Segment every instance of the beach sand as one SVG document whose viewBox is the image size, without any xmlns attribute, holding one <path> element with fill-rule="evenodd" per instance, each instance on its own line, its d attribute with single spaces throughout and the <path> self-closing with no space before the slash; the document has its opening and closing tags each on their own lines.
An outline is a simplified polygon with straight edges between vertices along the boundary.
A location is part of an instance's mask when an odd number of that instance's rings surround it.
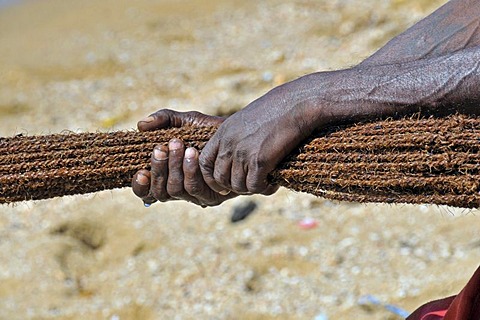
<svg viewBox="0 0 480 320">
<path fill-rule="evenodd" d="M 333 202 L 284 190 L 270 197 L 241 197 L 214 208 L 204 209 L 181 202 L 154 205 L 146 209 L 128 188 L 89 195 L 18 204 L 0 207 L 0 319 L 315 319 L 400 319 L 380 307 L 358 305 L 358 300 L 367 293 L 410 311 L 426 301 L 457 293 L 476 269 L 480 256 L 478 211 L 421 205 L 365 205 Z M 322 1 L 236 0 L 189 1 L 159 0 L 36 0 L 0 9 L 0 136 L 51 133 L 134 129 L 138 120 L 158 109 L 196 110 L 212 114 L 229 115 L 277 85 L 314 71 L 331 70 L 355 65 L 390 39 L 441 5 L 444 1 L 393 0 L 377 1 L 343 0 Z M 259 207 L 247 220 L 236 224 L 229 223 L 234 208 L 253 199 Z M 316 219 L 318 227 L 308 230 L 299 229 L 298 222 L 306 217 Z"/>
</svg>

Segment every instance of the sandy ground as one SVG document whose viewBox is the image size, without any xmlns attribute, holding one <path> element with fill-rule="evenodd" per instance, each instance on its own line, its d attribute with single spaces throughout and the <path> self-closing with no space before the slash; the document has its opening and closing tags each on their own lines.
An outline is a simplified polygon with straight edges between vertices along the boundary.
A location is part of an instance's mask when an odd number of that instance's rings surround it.
<svg viewBox="0 0 480 320">
<path fill-rule="evenodd" d="M 358 300 L 367 293 L 411 311 L 428 300 L 456 293 L 476 269 L 480 256 L 478 211 L 442 207 L 398 205 L 363 205 L 332 202 L 283 190 L 270 197 L 239 198 L 214 208 L 202 209 L 186 203 L 168 203 L 145 208 L 129 189 L 0 207 L 0 319 L 316 319 L 400 319 L 382 308 L 360 306 Z M 372 1 L 350 0 L 311 1 L 157 0 L 39 0 L 0 9 L 0 135 L 52 133 L 64 130 L 83 131 L 130 129 L 144 116 L 164 106 L 184 111 L 192 109 L 214 114 L 228 114 L 239 109 L 274 86 L 311 72 L 351 66 L 368 56 L 389 39 L 444 3 L 440 1 L 396 0 Z M 229 220 L 233 210 L 252 199 L 259 207 L 247 220 L 233 225 Z M 297 222 L 306 217 L 317 219 L 317 229 L 301 230 Z"/>
</svg>

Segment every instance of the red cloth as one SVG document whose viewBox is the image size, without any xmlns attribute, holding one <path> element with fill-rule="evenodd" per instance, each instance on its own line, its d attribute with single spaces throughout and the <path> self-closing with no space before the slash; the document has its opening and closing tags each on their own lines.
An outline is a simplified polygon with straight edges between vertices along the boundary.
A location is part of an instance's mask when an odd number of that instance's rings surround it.
<svg viewBox="0 0 480 320">
<path fill-rule="evenodd" d="M 479 267 L 467 284 L 458 295 L 434 301 L 427 303 L 419 308 L 409 316 L 406 320 L 480 320 L 480 267 Z"/>
</svg>

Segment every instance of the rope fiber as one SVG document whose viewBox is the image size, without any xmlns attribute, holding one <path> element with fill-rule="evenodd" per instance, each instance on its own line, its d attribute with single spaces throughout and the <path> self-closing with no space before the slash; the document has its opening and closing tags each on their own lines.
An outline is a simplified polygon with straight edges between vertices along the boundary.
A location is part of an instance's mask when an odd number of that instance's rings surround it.
<svg viewBox="0 0 480 320">
<path fill-rule="evenodd" d="M 344 201 L 451 205 L 456 207 L 477 208 L 480 204 L 480 118 L 455 115 L 443 118 L 387 120 L 377 122 L 331 127 L 315 132 L 279 164 L 269 177 L 271 182 L 297 191 L 305 192 L 326 198 Z M 174 137 L 182 139 L 187 146 L 193 146 L 201 150 L 215 131 L 216 127 L 183 127 L 147 132 L 121 131 L 108 133 L 67 133 L 39 136 L 19 136 L 0 138 L 0 203 L 46 199 L 60 196 L 82 194 L 130 186 L 133 175 L 140 169 L 149 169 L 150 156 L 155 144 L 166 144 Z"/>
</svg>

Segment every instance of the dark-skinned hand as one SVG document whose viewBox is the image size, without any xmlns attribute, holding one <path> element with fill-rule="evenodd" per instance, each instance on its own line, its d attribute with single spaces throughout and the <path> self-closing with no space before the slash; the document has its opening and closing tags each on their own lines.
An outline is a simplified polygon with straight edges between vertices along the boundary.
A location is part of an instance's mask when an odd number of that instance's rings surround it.
<svg viewBox="0 0 480 320">
<path fill-rule="evenodd" d="M 209 188 L 204 181 L 199 168 L 199 152 L 194 148 L 186 148 L 180 139 L 172 139 L 167 146 L 159 145 L 154 148 L 151 159 L 151 170 L 141 170 L 134 175 L 132 182 L 133 192 L 144 201 L 146 207 L 157 201 L 185 200 L 203 206 L 215 206 L 238 195 L 234 193 L 218 193 Z M 224 121 L 224 118 L 205 115 L 197 112 L 180 112 L 164 109 L 153 114 L 138 123 L 138 130 L 143 131 L 172 127 L 181 127 L 186 125 L 205 126 L 217 126 Z"/>
<path fill-rule="evenodd" d="M 208 142 L 201 153 L 192 148 L 185 149 L 181 140 L 173 139 L 168 146 L 157 146 L 152 152 L 151 171 L 142 170 L 133 177 L 132 185 L 134 193 L 148 205 L 156 201 L 183 200 L 204 206 L 213 206 L 242 194 L 257 194 L 270 195 L 278 190 L 278 186 L 270 185 L 267 179 L 268 175 L 284 157 L 314 130 L 318 124 L 318 118 L 326 119 L 327 117 L 311 117 L 308 111 L 310 107 L 311 85 L 309 77 L 304 77 L 275 88 L 228 118 L 210 116 L 197 112 L 178 112 L 167 109 L 160 110 L 138 123 L 138 129 L 141 131 L 188 125 L 201 126 L 219 125 L 218 130 Z M 326 72 L 315 77 L 329 77 Z"/>
<path fill-rule="evenodd" d="M 213 190 L 219 192 L 230 190 L 238 194 L 261 194 L 268 195 L 277 190 L 268 183 L 267 176 L 285 156 L 313 131 L 315 125 L 304 111 L 304 96 L 298 94 L 302 89 L 303 79 L 299 79 L 274 89 L 226 119 L 206 145 L 199 157 L 201 171 L 206 184 Z"/>
<path fill-rule="evenodd" d="M 142 171 L 134 177 L 133 188 L 135 193 L 147 202 L 182 199 L 203 205 L 215 205 L 239 194 L 263 193 L 272 194 L 277 188 L 268 184 L 267 176 L 283 158 L 317 127 L 330 123 L 346 120 L 355 120 L 360 114 L 364 119 L 418 112 L 420 106 L 432 109 L 432 113 L 451 112 L 456 110 L 436 108 L 444 105 L 448 107 L 453 100 L 455 106 L 467 105 L 464 101 L 478 101 L 478 96 L 470 94 L 477 83 L 469 70 L 476 66 L 477 50 L 462 50 L 480 45 L 477 2 L 454 0 L 392 40 L 385 46 L 358 66 L 346 71 L 313 74 L 296 80 L 276 88 L 227 119 L 209 116 L 194 112 L 180 113 L 169 110 L 161 110 L 146 120 L 139 122 L 139 130 L 146 130 L 188 124 L 204 125 L 221 124 L 217 132 L 208 143 L 200 155 L 196 150 L 184 150 L 183 144 L 177 140 L 170 143 L 170 148 L 161 147 L 153 153 L 168 154 L 162 161 L 163 165 L 155 164 L 156 159 L 152 156 L 152 172 Z M 452 76 L 451 69 L 456 70 L 459 98 L 448 94 L 448 82 L 443 77 Z M 418 92 L 414 97 L 404 100 L 403 92 Z M 458 51 L 458 56 L 440 58 Z M 478 108 L 466 111 L 478 114 Z M 452 20 L 456 22 L 454 29 L 450 28 Z M 431 74 L 433 79 L 425 78 L 425 74 Z M 432 57 L 431 63 L 426 60 Z M 425 41 L 418 41 L 419 37 Z"/>
</svg>

